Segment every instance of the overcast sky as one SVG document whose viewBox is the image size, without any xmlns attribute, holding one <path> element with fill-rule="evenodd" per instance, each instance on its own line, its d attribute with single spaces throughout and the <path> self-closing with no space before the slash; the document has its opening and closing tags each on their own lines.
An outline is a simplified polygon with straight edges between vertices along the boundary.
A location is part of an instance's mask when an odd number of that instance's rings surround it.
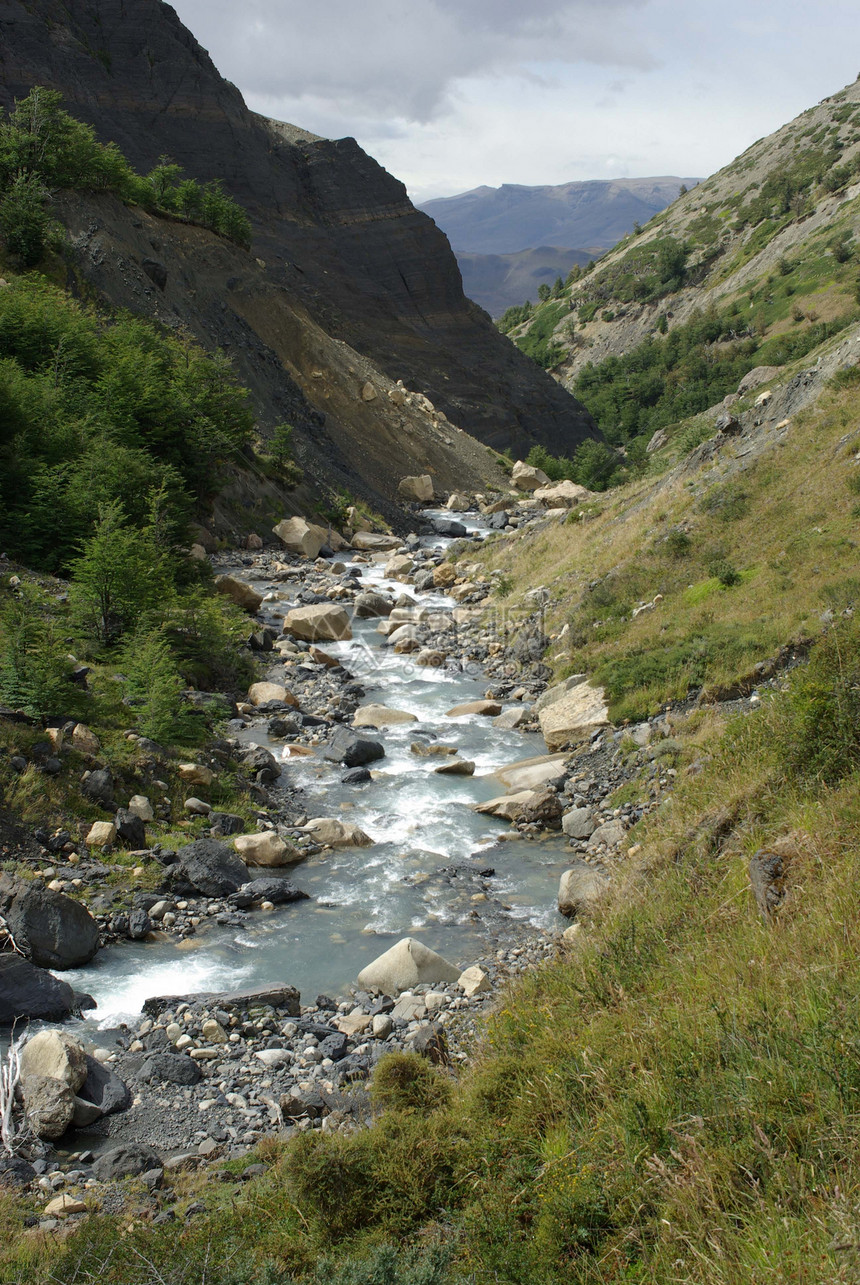
<svg viewBox="0 0 860 1285">
<path fill-rule="evenodd" d="M 756 140 L 856 77 L 860 69 L 860 7 L 855 0 L 673 0 L 371 0 L 172 0 L 178 14 L 255 110 L 332 138 L 350 135 L 406 185 L 414 201 L 457 193 L 486 183 L 555 184 L 578 179 L 655 175 L 708 176 Z"/>
</svg>

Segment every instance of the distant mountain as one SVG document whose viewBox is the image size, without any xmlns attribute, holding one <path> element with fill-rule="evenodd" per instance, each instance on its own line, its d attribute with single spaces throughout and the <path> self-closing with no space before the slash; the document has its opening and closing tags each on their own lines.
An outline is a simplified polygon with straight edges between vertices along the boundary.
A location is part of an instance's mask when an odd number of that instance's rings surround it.
<svg viewBox="0 0 860 1285">
<path fill-rule="evenodd" d="M 573 182 L 554 186 L 531 186 L 504 184 L 498 188 L 483 186 L 463 194 L 432 200 L 420 206 L 446 234 L 455 253 L 509 254 L 539 246 L 570 246 L 583 250 L 608 249 L 638 223 L 643 224 L 677 198 L 681 185 L 693 187 L 698 178 L 660 177 Z"/>
<path fill-rule="evenodd" d="M 538 296 L 538 286 L 542 283 L 552 284 L 559 277 L 565 280 L 571 268 L 576 264 L 584 265 L 594 256 L 585 251 L 552 246 L 540 246 L 513 254 L 495 255 L 460 252 L 457 257 L 461 272 L 465 294 L 477 302 L 494 317 L 500 317 L 508 307 L 521 304 L 528 299 L 535 301 Z"/>
<path fill-rule="evenodd" d="M 689 188 L 697 184 L 698 178 L 662 177 L 584 181 L 551 186 L 502 185 L 499 189 L 485 186 L 454 196 L 432 200 L 420 206 L 448 237 L 462 270 L 465 293 L 496 317 L 508 307 L 536 297 L 537 284 L 566 275 L 573 263 L 582 263 L 614 245 L 638 223 L 643 225 L 677 198 L 682 184 Z M 475 256 L 505 256 L 481 264 Z M 529 254 L 522 262 L 515 261 L 524 250 Z M 567 267 L 561 267 L 562 256 L 567 256 Z"/>
</svg>

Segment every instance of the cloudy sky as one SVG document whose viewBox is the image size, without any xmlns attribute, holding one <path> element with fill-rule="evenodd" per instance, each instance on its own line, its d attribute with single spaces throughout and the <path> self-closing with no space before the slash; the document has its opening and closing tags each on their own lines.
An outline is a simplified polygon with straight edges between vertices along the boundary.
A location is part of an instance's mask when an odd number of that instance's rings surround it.
<svg viewBox="0 0 860 1285">
<path fill-rule="evenodd" d="M 578 179 L 656 175 L 707 176 L 765 134 L 855 78 L 860 70 L 860 4 L 849 0 L 720 0 L 424 0 L 244 0 L 171 0 L 179 15 L 254 109 L 329 137 L 353 136 L 391 172 L 405 182 L 414 201 L 500 183 L 553 184 Z"/>
</svg>

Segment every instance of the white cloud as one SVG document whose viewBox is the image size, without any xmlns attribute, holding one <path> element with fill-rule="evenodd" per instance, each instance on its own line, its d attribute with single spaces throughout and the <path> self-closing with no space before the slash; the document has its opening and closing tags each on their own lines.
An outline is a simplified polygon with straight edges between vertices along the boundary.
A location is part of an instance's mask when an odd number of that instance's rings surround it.
<svg viewBox="0 0 860 1285">
<path fill-rule="evenodd" d="M 688 0 L 474 0 L 363 0 L 325 0 L 313 7 L 295 0 L 249 0 L 240 7 L 227 0 L 173 0 L 181 18 L 210 51 L 219 69 L 239 86 L 251 107 L 330 137 L 353 136 L 420 199 L 502 182 L 557 183 L 580 178 L 655 174 L 708 175 L 761 136 L 848 81 L 860 70 L 860 7 L 852 0 L 820 0 L 813 13 L 805 0 L 724 0 L 720 6 L 693 4 Z"/>
</svg>

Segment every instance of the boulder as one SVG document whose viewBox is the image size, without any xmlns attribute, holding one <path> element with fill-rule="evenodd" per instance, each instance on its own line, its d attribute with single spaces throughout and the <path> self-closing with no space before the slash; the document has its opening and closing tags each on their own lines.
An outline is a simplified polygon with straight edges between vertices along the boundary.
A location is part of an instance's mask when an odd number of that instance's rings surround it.
<svg viewBox="0 0 860 1285">
<path fill-rule="evenodd" d="M 241 608 L 251 613 L 258 612 L 264 597 L 244 581 L 230 575 L 221 575 L 215 578 L 214 586 L 216 591 L 228 597 Z"/>
<path fill-rule="evenodd" d="M 435 774 L 450 775 L 470 776 L 474 775 L 476 765 L 474 761 L 467 760 L 454 757 L 443 763 L 434 769 Z"/>
<path fill-rule="evenodd" d="M 284 632 L 298 638 L 310 641 L 327 640 L 331 641 L 348 640 L 353 637 L 347 614 L 342 607 L 329 603 L 324 603 L 295 608 L 288 612 L 284 621 Z"/>
<path fill-rule="evenodd" d="M 72 987 L 46 970 L 38 967 L 17 954 L 3 953 L 0 957 L 0 1025 L 9 1025 L 20 1019 L 62 1020 L 78 1009 L 79 999 Z"/>
<path fill-rule="evenodd" d="M 242 908 L 267 901 L 275 905 L 286 904 L 299 900 L 308 899 L 308 895 L 285 879 L 270 877 L 253 879 L 248 883 L 243 885 L 231 898 L 232 903 Z"/>
<path fill-rule="evenodd" d="M 452 538 L 464 538 L 468 533 L 467 527 L 462 523 L 453 519 L 447 518 L 432 518 L 432 524 L 435 532 L 442 536 Z"/>
<path fill-rule="evenodd" d="M 40 1138 L 53 1141 L 63 1136 L 72 1123 L 75 1107 L 75 1095 L 70 1085 L 56 1078 L 39 1075 L 22 1077 L 21 1083 L 26 1119 L 33 1132 Z"/>
<path fill-rule="evenodd" d="M 163 1161 L 156 1151 L 144 1144 L 137 1142 L 127 1142 L 115 1147 L 99 1156 L 93 1164 L 93 1176 L 99 1182 L 105 1183 L 119 1179 L 141 1175 L 163 1167 Z"/>
<path fill-rule="evenodd" d="M 471 715 L 478 715 L 488 717 L 498 716 L 502 711 L 502 707 L 499 702 L 491 700 L 476 700 L 457 705 L 446 712 L 448 717 L 457 717 Z"/>
<path fill-rule="evenodd" d="M 107 808 L 112 808 L 113 804 L 114 787 L 113 776 L 107 767 L 90 771 L 82 782 L 81 789 L 85 796 Z"/>
<path fill-rule="evenodd" d="M 609 722 L 608 712 L 602 688 L 594 688 L 584 682 L 575 686 L 562 697 L 539 712 L 539 722 L 547 747 L 552 753 L 569 744 L 575 744 L 588 738 L 595 730 L 607 726 Z"/>
<path fill-rule="evenodd" d="M 475 965 L 464 970 L 460 975 L 458 982 L 461 989 L 468 998 L 477 994 L 491 991 L 491 983 L 489 977 L 479 966 Z"/>
<path fill-rule="evenodd" d="M 168 868 L 168 882 L 178 890 L 185 887 L 204 895 L 214 897 L 225 896 L 235 892 L 248 880 L 248 871 L 243 861 L 226 844 L 214 839 L 200 839 L 178 850 L 176 863 Z"/>
<path fill-rule="evenodd" d="M 295 863 L 303 859 L 303 853 L 293 845 L 287 842 L 273 831 L 265 831 L 260 833 L 239 835 L 233 839 L 233 843 L 242 860 L 249 866 L 279 867 Z"/>
<path fill-rule="evenodd" d="M 366 591 L 358 594 L 354 601 L 354 612 L 357 617 L 364 618 L 386 617 L 390 615 L 394 605 L 380 593 L 373 591 Z"/>
<path fill-rule="evenodd" d="M 76 1094 L 86 1082 L 88 1070 L 85 1050 L 81 1042 L 69 1033 L 57 1030 L 43 1030 L 31 1037 L 23 1047 L 20 1054 L 20 1070 L 22 1078 L 31 1077 L 53 1078 L 67 1084 Z"/>
<path fill-rule="evenodd" d="M 405 477 L 401 479 L 398 485 L 398 493 L 404 498 L 421 503 L 427 503 L 433 499 L 434 491 L 432 478 L 427 474 L 418 476 Z"/>
<path fill-rule="evenodd" d="M 494 719 L 494 726 L 504 730 L 513 730 L 530 721 L 533 714 L 532 706 L 518 705 L 505 710 Z"/>
<path fill-rule="evenodd" d="M 100 748 L 100 742 L 97 736 L 85 725 L 77 722 L 72 731 L 71 740 L 72 747 L 81 753 L 89 755 L 94 755 L 98 753 Z"/>
<path fill-rule="evenodd" d="M 18 949 L 27 959 L 42 967 L 62 970 L 79 967 L 91 960 L 99 947 L 99 926 L 86 908 L 62 893 L 45 888 L 37 884 L 17 880 L 5 874 L 0 874 L 0 910 Z"/>
<path fill-rule="evenodd" d="M 258 781 L 269 783 L 278 779 L 281 773 L 281 767 L 277 759 L 264 746 L 250 745 L 241 755 L 241 762 L 248 773 L 255 776 Z"/>
<path fill-rule="evenodd" d="M 318 843 L 332 847 L 371 847 L 374 841 L 356 825 L 345 823 L 333 818 L 313 818 L 302 828 Z"/>
<path fill-rule="evenodd" d="M 184 1053 L 153 1052 L 147 1056 L 137 1073 L 136 1079 L 143 1083 L 162 1082 L 183 1085 L 193 1085 L 201 1079 L 201 1072 L 198 1063 Z"/>
<path fill-rule="evenodd" d="M 531 798 L 525 801 L 517 820 L 522 823 L 537 824 L 544 828 L 561 830 L 562 805 L 558 796 L 554 791 L 547 789 L 534 791 Z"/>
<path fill-rule="evenodd" d="M 155 1017 L 169 1009 L 175 1009 L 180 1002 L 240 1012 L 258 1006 L 271 1006 L 285 1012 L 290 1016 L 301 1016 L 300 993 L 292 986 L 285 984 L 276 984 L 270 986 L 238 991 L 214 992 L 196 992 L 191 994 L 158 996 L 150 997 L 143 1003 L 142 1010 L 146 1016 Z"/>
<path fill-rule="evenodd" d="M 248 692 L 248 700 L 253 706 L 258 706 L 273 702 L 283 703 L 294 707 L 298 707 L 298 702 L 294 695 L 286 689 L 283 685 L 272 682 L 261 681 L 251 685 Z"/>
<path fill-rule="evenodd" d="M 514 465 L 511 475 L 511 482 L 518 491 L 531 492 L 550 484 L 550 480 L 543 471 L 522 461 L 517 461 Z"/>
<path fill-rule="evenodd" d="M 202 764 L 184 763 L 179 765 L 178 770 L 179 779 L 186 785 L 207 787 L 211 785 L 215 779 L 215 774 L 211 769 Z"/>
<path fill-rule="evenodd" d="M 503 820 L 514 821 L 518 819 L 522 812 L 525 805 L 532 799 L 534 792 L 529 790 L 510 795 L 496 797 L 475 806 L 475 811 L 483 815 L 491 815 Z"/>
<path fill-rule="evenodd" d="M 492 775 L 507 789 L 512 792 L 537 789 L 546 783 L 563 775 L 565 762 L 568 755 L 561 753 L 531 757 L 495 770 Z"/>
<path fill-rule="evenodd" d="M 398 548 L 402 543 L 401 539 L 396 536 L 371 532 L 357 531 L 351 541 L 351 547 L 357 551 L 372 552 L 384 552 Z"/>
<path fill-rule="evenodd" d="M 409 712 L 374 703 L 360 707 L 354 714 L 352 722 L 353 727 L 382 727 L 414 722 L 418 721 L 417 716 Z"/>
<path fill-rule="evenodd" d="M 553 485 L 541 487 L 534 492 L 534 499 L 540 502 L 547 509 L 572 508 L 582 503 L 595 498 L 595 494 L 584 487 L 569 480 L 565 480 Z"/>
<path fill-rule="evenodd" d="M 473 506 L 470 498 L 467 494 L 459 492 L 453 492 L 449 497 L 445 506 L 447 510 L 454 512 L 458 511 L 463 512 L 467 511 Z"/>
<path fill-rule="evenodd" d="M 403 554 L 395 554 L 386 564 L 384 570 L 385 577 L 389 579 L 405 579 L 411 574 L 414 569 L 414 562 L 410 556 Z"/>
<path fill-rule="evenodd" d="M 66 1217 L 70 1215 L 86 1213 L 87 1207 L 84 1201 L 68 1193 L 64 1192 L 47 1203 L 43 1211 L 43 1216 L 47 1218 Z"/>
<path fill-rule="evenodd" d="M 272 530 L 290 552 L 314 560 L 327 542 L 328 532 L 319 525 L 309 523 L 302 517 L 294 517 L 280 521 Z"/>
<path fill-rule="evenodd" d="M 595 849 L 601 846 L 616 847 L 622 843 L 626 834 L 625 824 L 617 819 L 606 822 L 594 829 L 589 839 L 588 848 Z"/>
<path fill-rule="evenodd" d="M 597 827 L 590 808 L 586 807 L 577 807 L 564 814 L 562 818 L 562 829 L 565 835 L 571 838 L 581 840 L 588 839 Z"/>
<path fill-rule="evenodd" d="M 21 1157 L 7 1154 L 0 1153 L 0 1189 L 15 1190 L 21 1190 L 25 1188 L 36 1179 L 37 1175 L 33 1166 Z"/>
<path fill-rule="evenodd" d="M 450 563 L 443 562 L 433 568 L 433 584 L 435 588 L 449 588 L 457 581 L 457 574 L 454 566 Z"/>
<path fill-rule="evenodd" d="M 547 688 L 536 700 L 533 707 L 534 714 L 538 714 L 544 709 L 560 700 L 566 695 L 583 683 L 586 676 L 581 673 L 569 677 L 562 681 Z"/>
<path fill-rule="evenodd" d="M 405 937 L 361 970 L 357 978 L 359 986 L 376 989 L 386 994 L 393 995 L 416 985 L 459 981 L 461 971 L 415 938 Z"/>
<path fill-rule="evenodd" d="M 101 1117 L 126 1110 L 131 1105 L 131 1095 L 127 1086 L 112 1070 L 88 1054 L 85 1056 L 87 1073 L 83 1085 L 78 1089 L 77 1098 L 96 1107 Z"/>
<path fill-rule="evenodd" d="M 126 809 L 119 809 L 114 817 L 117 838 L 122 845 L 129 850 L 136 851 L 146 848 L 147 842 L 146 830 L 144 821 L 136 811 L 130 807 Z M 153 810 L 149 808 L 150 818 Z"/>
<path fill-rule="evenodd" d="M 364 766 L 368 763 L 377 761 L 385 756 L 385 749 L 381 742 L 368 738 L 359 736 L 349 728 L 341 726 L 336 728 L 322 752 L 323 758 L 330 762 L 340 763 L 349 768 Z"/>
<path fill-rule="evenodd" d="M 117 836 L 117 830 L 114 822 L 99 821 L 92 824 L 87 833 L 85 842 L 88 847 L 106 848 L 113 844 Z"/>
<path fill-rule="evenodd" d="M 559 912 L 570 919 L 586 912 L 605 896 L 609 888 L 609 878 L 605 871 L 582 861 L 577 861 L 574 865 L 563 873 L 560 880 L 558 899 Z"/>
</svg>

